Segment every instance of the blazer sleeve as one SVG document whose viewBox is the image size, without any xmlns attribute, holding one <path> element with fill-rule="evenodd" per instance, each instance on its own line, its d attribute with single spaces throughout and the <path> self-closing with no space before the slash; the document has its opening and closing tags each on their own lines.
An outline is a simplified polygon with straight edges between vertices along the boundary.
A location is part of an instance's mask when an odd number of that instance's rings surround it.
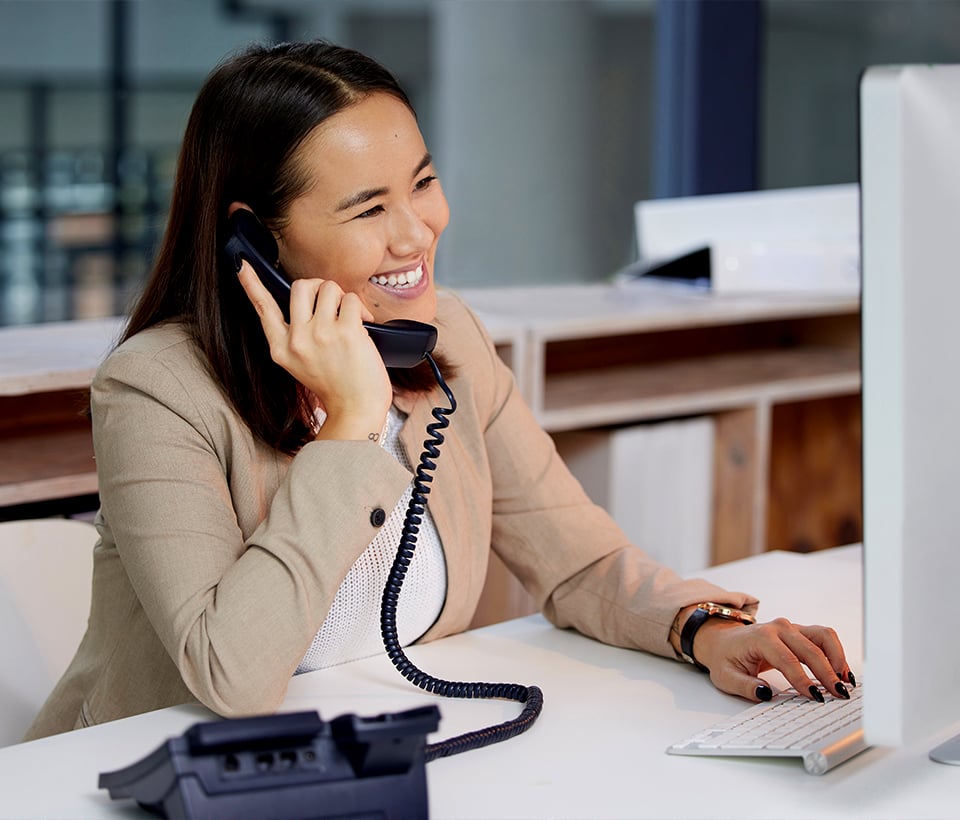
<svg viewBox="0 0 960 820">
<path fill-rule="evenodd" d="M 675 658 L 668 634 L 677 612 L 685 606 L 708 600 L 752 611 L 759 601 L 748 594 L 726 591 L 701 579 L 685 580 L 634 545 L 606 511 L 591 501 L 559 456 L 550 436 L 542 429 L 517 389 L 512 373 L 498 358 L 486 332 L 474 318 L 486 341 L 488 365 L 477 370 L 491 381 L 476 393 L 491 396 L 485 435 L 494 486 L 492 547 L 525 586 L 549 620 L 559 627 L 570 627 L 609 644 L 644 650 Z"/>
<path fill-rule="evenodd" d="M 245 538 L 235 497 L 254 498 L 264 490 L 243 467 L 253 465 L 271 451 L 254 440 L 197 361 L 119 348 L 100 369 L 92 387 L 92 410 L 102 515 L 109 528 L 127 576 L 149 620 L 191 692 L 202 703 L 223 716 L 270 712 L 282 701 L 291 676 L 327 612 L 343 576 L 376 533 L 369 514 L 375 506 L 392 510 L 412 476 L 373 442 L 312 442 L 293 457 L 272 498 L 259 500 L 267 515 Z"/>
</svg>

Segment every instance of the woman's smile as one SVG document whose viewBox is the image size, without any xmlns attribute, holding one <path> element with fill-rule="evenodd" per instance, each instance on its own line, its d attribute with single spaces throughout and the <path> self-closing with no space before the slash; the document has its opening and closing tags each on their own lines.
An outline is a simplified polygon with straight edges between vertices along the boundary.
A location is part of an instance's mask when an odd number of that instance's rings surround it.
<svg viewBox="0 0 960 820">
<path fill-rule="evenodd" d="M 425 269 L 425 264 L 423 260 L 414 268 L 410 269 L 393 271 L 372 276 L 368 281 L 373 285 L 384 290 L 392 295 L 408 298 L 418 296 L 430 285 L 430 278 Z"/>
</svg>

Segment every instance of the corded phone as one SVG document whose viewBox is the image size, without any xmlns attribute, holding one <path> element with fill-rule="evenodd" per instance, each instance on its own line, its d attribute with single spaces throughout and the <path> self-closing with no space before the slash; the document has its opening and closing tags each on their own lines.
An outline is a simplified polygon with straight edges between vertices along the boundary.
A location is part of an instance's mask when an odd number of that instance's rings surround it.
<svg viewBox="0 0 960 820">
<path fill-rule="evenodd" d="M 327 724 L 311 712 L 196 724 L 179 738 L 171 739 L 145 758 L 121 770 L 101 773 L 99 783 L 115 799 L 133 798 L 152 813 L 171 818 L 259 818 L 267 815 L 277 820 L 337 817 L 428 817 L 424 763 L 514 737 L 529 728 L 541 713 L 543 698 L 539 687 L 505 683 L 453 682 L 432 677 L 415 666 L 405 655 L 397 636 L 396 615 L 400 589 L 413 555 L 440 444 L 457 403 L 431 354 L 437 339 L 436 327 L 411 320 L 396 320 L 383 324 L 364 323 L 387 367 L 411 367 L 426 359 L 450 406 L 433 408 L 434 423 L 429 423 L 397 553 L 383 592 L 380 623 L 384 647 L 394 666 L 406 679 L 429 692 L 447 697 L 510 699 L 525 705 L 518 718 L 432 744 L 425 744 L 425 734 L 436 729 L 440 715 L 436 706 L 370 718 L 344 715 Z M 288 318 L 290 283 L 277 268 L 279 255 L 276 240 L 251 211 L 238 208 L 231 217 L 231 235 L 223 251 L 237 271 L 243 258 L 249 261 Z"/>
<path fill-rule="evenodd" d="M 355 817 L 405 820 L 429 816 L 424 771 L 424 735 L 438 727 L 439 711 L 435 705 L 367 719 L 347 714 L 326 723 L 316 712 L 303 712 L 193 724 L 182 736 L 171 738 L 146 757 L 125 769 L 100 774 L 100 787 L 108 789 L 113 799 L 135 798 L 146 811 L 174 820 L 190 818 L 209 820 L 260 820 L 264 818 L 290 818 Z"/>
<path fill-rule="evenodd" d="M 231 234 L 223 251 L 237 271 L 243 258 L 247 260 L 283 311 L 284 316 L 289 322 L 290 280 L 278 269 L 279 251 L 277 243 L 272 234 L 249 209 L 239 208 L 230 216 Z M 383 324 L 363 323 L 387 367 L 404 368 L 416 366 L 433 351 L 437 338 L 437 329 L 428 324 L 406 319 L 396 319 Z"/>
</svg>

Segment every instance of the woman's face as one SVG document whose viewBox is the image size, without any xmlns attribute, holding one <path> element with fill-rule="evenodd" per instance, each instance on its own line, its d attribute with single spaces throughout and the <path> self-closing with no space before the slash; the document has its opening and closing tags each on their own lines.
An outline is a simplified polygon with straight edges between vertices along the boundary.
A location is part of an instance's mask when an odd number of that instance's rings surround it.
<svg viewBox="0 0 960 820">
<path fill-rule="evenodd" d="M 334 115 L 317 127 L 298 151 L 295 160 L 308 179 L 307 191 L 292 203 L 278 239 L 281 265 L 290 277 L 334 279 L 344 291 L 357 293 L 378 323 L 401 317 L 429 322 L 434 319 L 436 307 L 434 264 L 438 241 L 449 220 L 448 205 L 413 114 L 402 102 L 387 93 L 376 93 Z"/>
</svg>

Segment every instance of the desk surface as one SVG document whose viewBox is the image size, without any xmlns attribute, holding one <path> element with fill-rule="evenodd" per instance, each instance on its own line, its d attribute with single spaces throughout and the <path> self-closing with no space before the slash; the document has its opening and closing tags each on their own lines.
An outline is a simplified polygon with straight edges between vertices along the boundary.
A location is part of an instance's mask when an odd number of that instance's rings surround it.
<svg viewBox="0 0 960 820">
<path fill-rule="evenodd" d="M 735 293 L 719 294 L 681 284 L 642 279 L 619 284 L 606 283 L 455 289 L 485 322 L 518 322 L 536 335 L 546 339 L 658 330 L 666 328 L 703 327 L 771 320 L 859 313 L 859 299 L 855 296 L 822 293 Z"/>
<path fill-rule="evenodd" d="M 0 329 L 0 396 L 28 394 L 45 391 L 87 388 L 100 363 L 121 335 L 124 320 L 118 317 L 100 319 L 49 323 Z"/>
<path fill-rule="evenodd" d="M 735 817 L 744 818 L 929 818 L 955 816 L 960 768 L 930 763 L 925 754 L 935 743 L 960 729 L 955 727 L 916 746 L 899 749 L 871 749 L 820 778 L 806 774 L 799 760 L 696 758 L 667 756 L 664 748 L 704 725 L 744 708 L 745 702 L 715 691 L 699 673 L 684 664 L 601 645 L 571 632 L 556 630 L 537 615 L 477 630 L 410 650 L 411 659 L 433 675 L 464 680 L 514 681 L 541 685 L 545 696 L 544 714 L 529 732 L 504 743 L 430 763 L 426 772 L 433 818 Z M 127 766 L 198 720 L 211 719 L 202 707 L 192 706 L 169 709 L 0 750 L 4 787 L 0 797 L 0 817 L 142 817 L 129 803 L 113 803 L 96 786 L 98 772 Z M 856 672 L 861 668 L 860 608 L 861 574 L 858 547 L 813 554 L 771 553 L 709 569 L 702 574 L 723 585 L 748 589 L 761 596 L 763 617 L 785 615 L 799 622 L 830 622 L 841 633 Z M 402 680 L 383 656 L 293 678 L 284 706 L 286 710 L 317 709 L 326 720 L 348 711 L 368 716 L 437 701 L 442 717 L 438 738 L 485 726 L 516 715 L 516 704 L 435 699 Z"/>
</svg>

